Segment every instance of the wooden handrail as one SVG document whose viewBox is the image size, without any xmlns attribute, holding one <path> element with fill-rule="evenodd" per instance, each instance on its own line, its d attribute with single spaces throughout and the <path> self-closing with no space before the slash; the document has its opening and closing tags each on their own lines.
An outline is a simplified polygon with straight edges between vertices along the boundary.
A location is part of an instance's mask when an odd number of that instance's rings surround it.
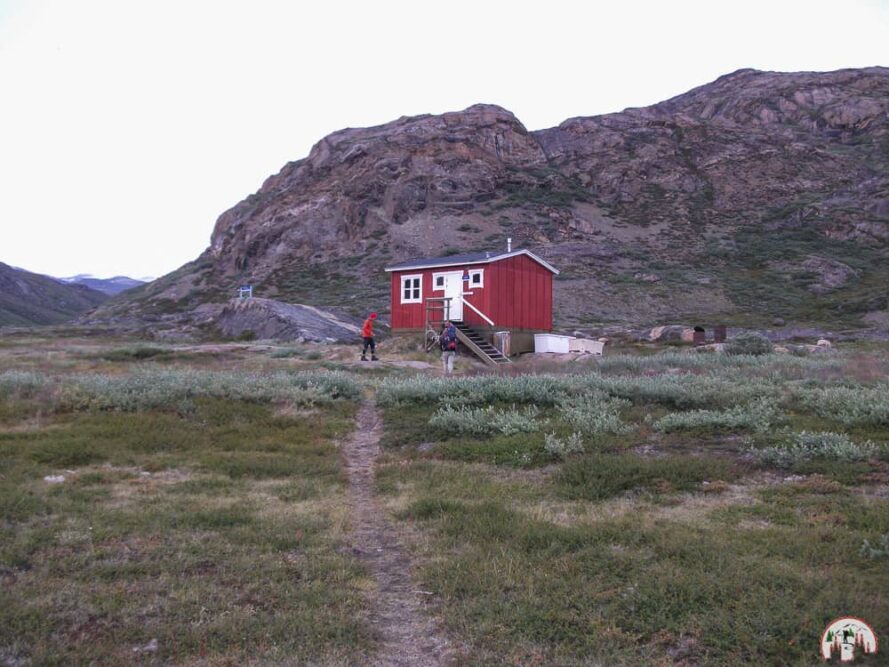
<svg viewBox="0 0 889 667">
<path fill-rule="evenodd" d="M 463 301 L 464 305 L 466 305 L 478 315 L 486 321 L 492 326 L 496 326 L 494 322 L 477 308 L 467 300 L 464 297 Z"/>
</svg>

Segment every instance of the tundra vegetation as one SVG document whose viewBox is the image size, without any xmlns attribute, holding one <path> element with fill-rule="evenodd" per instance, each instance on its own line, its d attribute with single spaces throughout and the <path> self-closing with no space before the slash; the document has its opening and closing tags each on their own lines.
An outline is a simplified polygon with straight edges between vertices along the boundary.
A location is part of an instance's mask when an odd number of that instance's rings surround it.
<svg viewBox="0 0 889 667">
<path fill-rule="evenodd" d="M 146 346 L 125 341 L 11 339 L 0 342 L 0 659 L 16 664 L 355 664 L 369 661 L 381 643 L 371 624 L 376 583 L 350 549 L 347 493 L 337 443 L 350 433 L 358 402 L 373 395 L 383 415 L 382 450 L 376 477 L 377 494 L 413 561 L 416 586 L 467 664 L 812 664 L 823 628 L 838 615 L 853 614 L 880 628 L 889 624 L 889 398 L 889 369 L 883 348 L 860 348 L 807 357 L 762 352 L 721 356 L 674 351 L 609 356 L 574 371 L 502 374 L 439 378 L 414 369 L 353 363 L 354 350 L 308 345 Z"/>
<path fill-rule="evenodd" d="M 325 371 L 199 370 L 187 367 L 159 367 L 156 363 L 73 372 L 68 363 L 118 364 L 127 354 L 72 355 L 56 360 L 45 352 L 30 356 L 25 370 L 0 371 L 0 663 L 43 665 L 104 664 L 244 664 L 257 658 L 267 662 L 353 661 L 373 650 L 375 641 L 365 621 L 367 575 L 343 546 L 347 521 L 343 477 L 334 440 L 349 431 L 360 386 L 351 376 Z M 176 356 L 173 349 L 161 355 L 131 355 L 142 360 Z"/>
<path fill-rule="evenodd" d="M 878 626 L 889 622 L 887 546 L 889 535 L 889 437 L 887 364 L 878 351 L 800 357 L 772 354 L 757 342 L 742 342 L 753 354 L 712 355 L 674 352 L 606 357 L 586 372 L 533 375 L 467 377 L 449 380 L 389 377 L 378 384 L 377 400 L 384 408 L 387 458 L 377 485 L 393 515 L 408 524 L 425 589 L 435 592 L 436 607 L 452 634 L 467 642 L 473 664 L 813 664 L 822 628 L 836 616 L 851 612 Z M 495 425 L 507 415 L 523 420 L 523 429 L 507 432 Z"/>
</svg>

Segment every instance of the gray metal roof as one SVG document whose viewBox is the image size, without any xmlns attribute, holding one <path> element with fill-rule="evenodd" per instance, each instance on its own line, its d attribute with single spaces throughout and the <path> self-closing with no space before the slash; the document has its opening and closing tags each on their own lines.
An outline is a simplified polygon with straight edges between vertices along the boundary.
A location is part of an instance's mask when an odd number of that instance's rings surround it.
<svg viewBox="0 0 889 667">
<path fill-rule="evenodd" d="M 451 255 L 442 257 L 424 258 L 397 263 L 385 267 L 386 272 L 439 267 L 461 266 L 487 263 L 520 255 L 527 255 L 555 274 L 560 272 L 551 265 L 533 253 L 525 249 L 508 252 L 499 252 L 493 251 Z"/>
</svg>

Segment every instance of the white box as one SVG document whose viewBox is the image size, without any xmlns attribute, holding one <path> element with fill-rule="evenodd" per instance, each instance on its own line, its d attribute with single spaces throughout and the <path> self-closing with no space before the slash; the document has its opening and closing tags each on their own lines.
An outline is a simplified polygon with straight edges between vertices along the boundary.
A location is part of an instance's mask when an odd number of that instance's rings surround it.
<svg viewBox="0 0 889 667">
<path fill-rule="evenodd" d="M 570 352 L 587 353 L 599 356 L 603 354 L 604 343 L 596 340 L 574 338 L 570 342 Z"/>
<path fill-rule="evenodd" d="M 534 334 L 535 353 L 545 353 L 543 352 L 566 354 L 570 352 L 570 343 L 573 337 L 569 336 L 553 334 Z"/>
</svg>

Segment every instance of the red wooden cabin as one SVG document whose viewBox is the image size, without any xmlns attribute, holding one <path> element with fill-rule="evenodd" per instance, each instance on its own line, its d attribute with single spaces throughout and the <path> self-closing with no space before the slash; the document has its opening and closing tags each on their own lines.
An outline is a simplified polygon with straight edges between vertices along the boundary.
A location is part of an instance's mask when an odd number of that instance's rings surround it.
<svg viewBox="0 0 889 667">
<path fill-rule="evenodd" d="M 393 331 L 425 331 L 445 318 L 460 322 L 482 332 L 509 331 L 514 334 L 552 331 L 553 278 L 558 272 L 554 267 L 530 251 L 522 249 L 503 252 L 487 252 L 412 260 L 388 266 L 385 270 L 391 274 L 391 327 Z M 434 308 L 447 308 L 435 317 Z"/>
</svg>

